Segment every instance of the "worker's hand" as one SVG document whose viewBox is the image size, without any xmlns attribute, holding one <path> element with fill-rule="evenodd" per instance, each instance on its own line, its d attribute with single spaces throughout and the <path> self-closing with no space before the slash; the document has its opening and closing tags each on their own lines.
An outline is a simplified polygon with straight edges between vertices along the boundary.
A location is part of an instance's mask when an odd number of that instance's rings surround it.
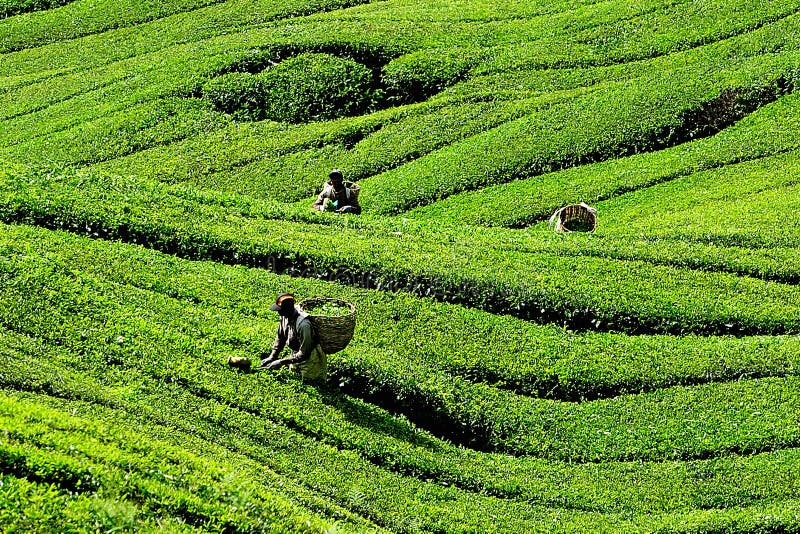
<svg viewBox="0 0 800 534">
<path fill-rule="evenodd" d="M 265 368 L 271 363 L 278 359 L 278 355 L 276 354 L 271 354 L 267 357 L 262 359 L 260 363 L 260 368 Z"/>
<path fill-rule="evenodd" d="M 279 368 L 286 364 L 286 363 L 283 359 L 279 359 L 270 362 L 267 364 L 266 369 L 270 370 L 274 370 Z"/>
</svg>

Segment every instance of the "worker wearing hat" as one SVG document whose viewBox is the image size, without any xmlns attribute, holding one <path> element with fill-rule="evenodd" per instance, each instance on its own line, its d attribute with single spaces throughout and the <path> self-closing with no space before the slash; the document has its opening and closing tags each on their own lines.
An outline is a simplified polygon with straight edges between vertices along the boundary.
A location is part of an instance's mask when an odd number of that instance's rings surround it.
<svg viewBox="0 0 800 534">
<path fill-rule="evenodd" d="M 331 205 L 333 210 L 338 213 L 346 213 L 361 214 L 361 208 L 358 201 L 358 186 L 349 182 L 345 183 L 342 171 L 334 168 L 329 174 L 329 180 L 323 185 L 323 189 L 312 206 L 313 210 L 326 211 L 326 201 Z"/>
<path fill-rule="evenodd" d="M 308 315 L 296 306 L 294 295 L 283 293 L 277 297 L 276 302 L 268 309 L 279 312 L 280 320 L 278 331 L 270 355 L 261 362 L 259 369 L 274 370 L 286 365 L 298 372 L 306 379 L 315 380 L 324 380 L 327 375 L 327 358 L 319 343 L 314 328 Z M 280 354 L 287 345 L 291 352 L 291 356 L 280 358 Z"/>
</svg>

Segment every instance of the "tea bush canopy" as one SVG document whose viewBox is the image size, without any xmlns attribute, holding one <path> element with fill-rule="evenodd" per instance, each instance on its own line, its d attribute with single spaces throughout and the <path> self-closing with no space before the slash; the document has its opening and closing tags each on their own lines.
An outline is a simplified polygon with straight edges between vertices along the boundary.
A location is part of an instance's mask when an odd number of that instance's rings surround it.
<svg viewBox="0 0 800 534">
<path fill-rule="evenodd" d="M 800 143 L 800 0 L 678 2 L 318 0 L 6 1 L 0 7 L 0 531 L 517 533 L 524 532 L 800 532 Z M 356 325 L 347 347 L 328 356 L 329 377 L 323 384 L 309 384 L 290 371 L 250 372 L 227 365 L 230 358 L 257 361 L 271 349 L 278 321 L 268 306 L 284 291 L 308 302 L 347 303 L 310 310 L 336 321 L 343 311 Z M 334 167 L 360 186 L 360 216 L 311 211 L 311 204 Z M 554 233 L 547 221 L 561 207 L 584 202 L 598 210 L 594 232 Z"/>
</svg>

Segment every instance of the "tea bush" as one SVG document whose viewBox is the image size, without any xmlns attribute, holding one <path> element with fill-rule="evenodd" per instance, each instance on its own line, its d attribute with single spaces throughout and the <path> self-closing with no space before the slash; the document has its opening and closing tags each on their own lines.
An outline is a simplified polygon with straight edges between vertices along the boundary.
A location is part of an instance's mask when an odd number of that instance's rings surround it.
<svg viewBox="0 0 800 534">
<path fill-rule="evenodd" d="M 415 210 L 411 214 L 421 219 L 456 220 L 463 223 L 496 226 L 520 227 L 545 220 L 557 209 L 566 204 L 584 201 L 594 204 L 600 201 L 703 170 L 770 156 L 797 149 L 796 133 L 800 127 L 797 116 L 800 95 L 793 92 L 762 108 L 714 136 L 661 150 L 570 169 L 482 189 L 478 192 L 466 192 Z"/>
<path fill-rule="evenodd" d="M 749 278 L 594 257 L 577 258 L 539 252 L 518 252 L 494 245 L 490 235 L 477 256 L 473 237 L 463 244 L 450 242 L 446 236 L 420 244 L 404 238 L 402 232 L 387 234 L 384 226 L 369 231 L 314 224 L 301 228 L 291 222 L 263 220 L 264 212 L 246 216 L 235 207 L 173 193 L 168 186 L 145 182 L 134 192 L 134 181 L 102 176 L 40 176 L 24 173 L 5 182 L 6 199 L 0 211 L 3 220 L 25 221 L 105 237 L 121 238 L 185 256 L 256 265 L 269 265 L 282 272 L 291 266 L 298 274 L 311 267 L 322 272 L 348 272 L 344 278 L 350 284 L 400 288 L 455 302 L 538 321 L 553 322 L 572 328 L 597 328 L 637 332 L 771 334 L 798 332 L 795 286 Z M 73 185 L 82 183 L 80 193 Z M 280 216 L 276 209 L 271 216 Z"/>
<path fill-rule="evenodd" d="M 0 5 L 0 19 L 24 13 L 35 11 L 51 9 L 67 4 L 73 0 L 4 0 Z"/>
<path fill-rule="evenodd" d="M 477 60 L 473 57 L 476 53 L 476 49 L 448 49 L 427 50 L 405 55 L 388 63 L 383 69 L 381 79 L 386 89 L 387 99 L 394 103 L 408 103 L 421 101 L 426 99 L 461 80 Z"/>
<path fill-rule="evenodd" d="M 344 0 L 114 2 L 95 0 L 0 19 L 0 161 L 0 210 L 0 261 L 0 530 L 232 532 L 794 532 L 800 529 L 797 483 L 800 250 L 796 225 L 798 0 L 550 2 L 371 2 Z M 258 359 L 271 346 L 277 319 L 266 307 L 282 291 L 344 299 L 358 306 L 357 332 L 347 349 L 330 357 L 330 381 L 312 387 L 288 371 L 244 373 L 225 365 L 230 354 Z M 373 91 L 345 116 L 302 111 L 318 117 L 298 124 L 215 109 L 210 96 L 226 101 L 225 86 L 298 72 L 291 82 L 319 91 L 301 58 L 312 59 Z M 310 200 L 332 166 L 360 181 L 365 212 L 357 218 L 309 211 Z M 554 209 L 582 199 L 600 207 L 600 226 L 595 234 L 554 234 L 544 222 Z M 282 78 L 261 102 L 302 100 Z"/>
<path fill-rule="evenodd" d="M 368 68 L 354 61 L 339 58 L 325 54 L 317 54 L 309 53 L 291 57 L 268 69 L 260 76 L 265 98 L 265 116 L 274 120 L 299 123 L 311 120 L 327 120 L 346 115 L 353 115 L 365 110 L 374 100 L 372 88 L 372 73 Z"/>
<path fill-rule="evenodd" d="M 234 72 L 222 75 L 209 81 L 203 88 L 203 96 L 211 102 L 217 110 L 234 115 L 235 118 L 243 120 L 260 120 L 264 118 L 265 112 L 265 91 L 259 79 L 254 74 Z"/>
</svg>

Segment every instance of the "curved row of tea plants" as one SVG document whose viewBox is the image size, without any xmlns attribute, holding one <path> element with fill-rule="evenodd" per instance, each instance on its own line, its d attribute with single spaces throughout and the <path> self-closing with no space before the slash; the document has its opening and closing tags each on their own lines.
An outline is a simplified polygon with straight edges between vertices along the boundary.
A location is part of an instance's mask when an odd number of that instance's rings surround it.
<svg viewBox="0 0 800 534">
<path fill-rule="evenodd" d="M 159 94 L 166 95 L 190 91 L 202 84 L 187 85 L 186 80 L 195 80 L 214 75 L 218 71 L 243 60 L 257 47 L 284 46 L 295 38 L 295 46 L 302 47 L 305 37 L 288 37 L 272 36 L 269 41 L 264 41 L 264 36 L 255 31 L 241 33 L 205 41 L 190 45 L 184 45 L 129 58 L 121 62 L 100 64 L 101 68 L 83 72 L 74 72 L 58 79 L 51 79 L 6 93 L 7 106 L 3 106 L 12 117 L 26 111 L 42 110 L 28 117 L 23 115 L 10 122 L 6 132 L 14 132 L 14 139 L 23 140 L 26 132 L 35 133 L 38 139 L 27 142 L 11 141 L 17 146 L 5 154 L 15 159 L 29 161 L 38 161 L 44 156 L 54 164 L 84 162 L 124 155 L 132 151 L 191 136 L 198 131 L 190 126 L 185 132 L 181 126 L 169 125 L 163 127 L 167 132 L 155 132 L 148 139 L 132 146 L 120 142 L 117 147 L 113 142 L 98 152 L 96 144 L 106 138 L 124 138 L 128 129 L 136 125 L 135 120 L 127 124 L 104 120 L 95 126 L 97 133 L 86 135 L 85 122 L 93 118 L 98 119 L 111 110 L 124 110 L 132 102 L 142 102 Z M 384 156 L 378 155 L 373 163 L 372 158 L 376 144 L 385 146 L 395 144 L 393 140 L 410 140 L 408 133 L 418 127 L 412 123 L 405 124 L 389 135 L 376 137 L 373 142 L 364 143 L 358 151 L 343 151 L 334 145 L 330 151 L 293 155 L 294 161 L 289 161 L 286 173 L 277 177 L 278 191 L 283 193 L 298 176 L 306 177 L 300 186 L 292 194 L 307 194 L 310 187 L 319 187 L 312 175 L 324 175 L 319 172 L 331 166 L 344 167 L 349 173 L 350 167 L 334 164 L 351 162 L 353 178 L 377 174 L 386 169 L 395 167 L 440 147 L 444 143 L 451 143 L 464 135 L 469 135 L 492 127 L 494 121 L 490 120 L 484 123 L 479 123 L 457 135 L 447 135 L 439 139 L 434 138 L 421 143 L 420 134 L 428 129 L 420 129 L 412 143 L 404 142 L 400 148 Z M 211 184 L 221 188 L 234 174 L 238 178 L 246 177 L 256 187 L 242 187 L 243 191 L 262 193 L 269 190 L 276 170 L 284 161 L 279 159 L 268 164 L 258 164 L 252 169 L 241 172 L 241 159 L 237 168 L 211 179 Z M 421 174 L 440 177 L 445 185 L 436 185 L 436 193 L 424 187 L 418 199 L 409 202 L 419 202 L 433 195 L 449 194 L 463 188 L 474 188 L 486 182 L 485 172 L 472 176 L 447 176 L 453 173 L 437 167 Z M 370 180 L 377 182 L 367 189 L 364 201 L 369 204 L 371 194 L 381 196 L 382 187 L 389 198 L 378 201 L 378 207 L 387 201 L 394 206 L 393 198 L 397 187 L 403 188 L 403 183 L 397 184 L 397 173 L 403 175 L 414 174 L 413 186 L 415 190 L 423 186 L 415 173 L 427 170 L 427 163 L 422 165 L 411 165 L 406 173 L 397 170 Z M 578 134 L 577 141 L 588 144 L 587 151 L 575 151 L 570 148 L 562 155 L 557 154 L 540 162 L 545 167 L 562 165 L 567 160 L 579 160 L 583 157 L 597 157 L 597 152 L 603 150 L 602 144 L 594 146 L 589 134 Z M 86 65 L 87 55 L 99 57 L 106 63 L 113 57 L 105 46 L 103 35 L 95 36 L 99 49 L 86 48 L 88 43 L 82 41 L 80 51 L 75 53 L 76 64 Z M 787 47 L 787 34 L 778 23 L 766 23 L 757 33 L 762 33 L 761 40 L 772 43 L 772 47 Z M 749 34 L 745 34 L 740 45 L 727 44 L 727 48 L 720 46 L 709 54 L 712 66 L 716 70 L 720 60 L 733 53 L 742 54 L 748 41 Z M 37 68 L 35 56 L 27 57 L 22 53 L 9 55 L 8 68 L 18 72 L 41 70 Z M 48 114 L 63 128 L 67 116 L 72 123 L 82 125 L 64 131 L 54 138 L 43 136 L 47 131 L 47 121 L 42 120 Z M 488 172 L 493 176 L 489 181 L 506 181 L 518 176 L 503 165 L 498 166 L 493 164 Z M 635 139 L 631 138 L 626 141 L 635 144 L 648 141 L 640 138 L 642 134 L 647 138 L 658 135 L 658 131 L 645 128 L 645 133 L 634 134 Z M 571 109 L 580 109 L 584 101 L 572 99 L 565 109 L 554 112 L 560 118 Z M 520 113 L 519 106 L 513 106 L 507 111 L 502 111 L 498 118 L 505 120 L 512 119 Z M 162 31 L 145 25 L 136 29 L 146 35 L 150 32 L 163 40 Z M 368 6 L 352 19 L 357 20 L 361 17 L 368 19 L 373 9 L 380 13 L 380 7 Z M 103 102 L 117 100 L 116 107 L 103 106 L 104 111 L 90 103 L 100 97 Z M 35 53 L 48 60 L 48 70 L 53 70 L 52 54 L 43 49 Z M 484 151 L 490 153 L 507 144 L 504 137 Z M 163 161 L 154 160 L 151 153 L 143 157 L 150 162 L 150 167 L 139 172 L 144 173 Z M 203 62 L 189 61 L 183 56 L 187 53 L 207 59 Z M 193 175 L 194 183 L 202 183 L 202 175 L 195 176 L 196 168 L 183 171 Z M 139 54 L 149 49 L 132 39 L 131 42 Z M 109 90 L 96 95 L 97 91 L 81 94 L 88 89 L 95 89 L 98 84 Z M 62 157 L 53 147 L 69 146 L 71 150 Z M 435 127 L 441 131 L 449 130 L 447 118 Z M 546 113 L 538 127 L 547 132 L 548 125 Z M 321 34 L 310 40 L 318 43 L 310 46 L 320 46 L 324 39 Z M 699 67 L 696 63 L 682 68 L 696 72 Z M 116 53 L 118 40 L 109 35 L 108 41 L 113 42 Z M 600 121 L 599 130 L 614 127 Z M 65 58 L 70 56 L 69 51 L 61 50 L 60 57 Z M 210 120 L 208 124 L 219 125 L 226 122 Z M 574 134 L 567 143 L 570 147 L 575 144 Z M 56 109 L 41 108 L 52 102 Z M 545 24 L 543 20 L 537 19 L 530 24 Z M 333 14 L 325 14 L 322 19 L 335 18 Z M 181 125 L 183 120 L 179 115 L 174 122 Z M 208 9 L 224 9 L 221 4 Z M 314 24 L 308 24 L 305 28 L 319 28 Z M 647 85 L 646 78 L 636 83 Z M 635 91 L 625 98 L 637 97 Z M 463 113 L 459 113 L 455 118 L 461 121 Z M 214 157 L 220 162 L 225 162 L 225 158 Z M 672 113 L 671 109 L 665 111 L 665 117 Z M 676 76 L 686 71 L 677 69 Z M 304 162 L 309 159 L 313 161 L 310 166 Z M 635 71 L 641 68 L 637 66 L 628 69 Z M 525 142 L 521 139 L 514 138 L 517 143 Z M 160 64 L 158 69 L 151 68 L 155 64 Z M 211 146 L 211 138 L 204 148 Z M 652 10 L 655 6 L 649 6 L 645 10 Z M 525 165 L 538 165 L 529 161 Z M 442 158 L 450 152 L 445 150 Z M 215 55 L 220 57 L 210 62 Z M 234 161 L 226 165 L 237 165 Z M 397 207 L 386 207 L 392 211 Z M 704 56 L 695 53 L 696 58 Z M 745 54 L 755 54 L 748 50 Z M 243 21 L 243 27 L 248 27 Z M 130 100 L 135 95 L 136 100 Z"/>
<path fill-rule="evenodd" d="M 528 399 L 506 392 L 467 383 L 419 365 L 427 359 L 409 358 L 402 345 L 380 348 L 395 335 L 386 331 L 387 317 L 374 323 L 367 321 L 365 340 L 372 339 L 358 359 L 343 364 L 342 381 L 353 383 L 347 389 L 366 396 L 383 394 L 407 413 L 426 412 L 433 420 L 426 425 L 463 440 L 467 435 L 472 446 L 567 460 L 693 458 L 728 450 L 759 451 L 794 443 L 791 403 L 796 385 L 793 378 L 667 389 L 654 393 L 576 404 Z M 147 344 L 193 337 L 217 355 L 232 326 L 217 334 L 220 309 L 193 310 L 189 303 L 171 302 L 158 293 L 104 280 L 117 264 L 113 257 L 98 264 L 103 266 L 99 277 L 77 268 L 95 258 L 104 258 L 106 254 L 87 254 L 79 244 L 68 253 L 55 247 L 40 248 L 41 259 L 11 255 L 5 266 L 7 311 L 2 315 L 5 326 L 78 350 L 95 350 L 111 365 L 153 368 L 162 379 L 177 374 L 179 382 L 201 381 L 194 389 L 212 394 L 218 388 L 206 382 L 205 373 L 184 363 L 176 366 L 149 360 L 138 362 Z M 768 374 L 792 374 L 795 363 L 789 354 L 796 343 L 786 340 L 776 343 L 777 353 L 771 365 L 763 341 L 754 342 L 766 359 L 759 367 Z M 272 337 L 264 325 L 256 323 L 249 334 L 263 337 L 258 346 L 245 348 L 254 357 L 267 352 Z M 738 411 L 716 409 L 747 398 L 751 409 L 763 412 L 758 420 Z M 706 373 L 705 381 L 712 379 L 712 370 L 721 364 L 694 357 L 695 373 Z M 445 353 L 457 345 L 456 335 L 447 342 L 427 342 L 427 351 L 434 346 Z M 716 371 L 731 378 L 759 372 L 745 365 L 744 369 Z M 251 308 L 263 304 L 264 290 L 260 290 L 246 302 Z M 629 422 L 623 433 L 605 431 L 615 427 L 622 413 Z M 551 369 L 546 363 L 539 365 L 538 378 L 550 378 Z M 662 421 L 670 431 L 655 430 L 649 425 L 652 419 Z M 397 329 L 416 339 L 413 327 L 407 323 Z M 19 245 L 8 243 L 3 250 L 28 249 L 23 239 Z M 245 317 L 226 318 L 231 325 L 248 324 Z M 87 328 L 93 323 L 105 324 L 106 334 Z M 584 437 L 599 428 L 603 435 L 590 441 Z M 651 385 L 643 384 L 641 389 L 652 388 L 660 373 L 651 373 Z M 159 279 L 149 268 L 142 273 L 147 280 Z M 138 283 L 139 271 L 129 271 L 126 276 Z M 25 302 L 25 294 L 39 295 L 38 301 Z M 179 325 L 169 324 L 170 317 L 182 317 Z M 704 422 L 688 423 L 704 412 Z M 327 428 L 334 425 L 329 417 L 326 423 L 314 422 Z M 630 374 L 642 365 L 634 359 Z M 279 408 L 272 417 L 286 417 Z M 514 358 L 506 356 L 509 367 L 521 354 Z M 472 352 L 462 346 L 463 358 Z M 688 438 L 695 434 L 704 436 L 702 440 Z M 477 346 L 473 358 L 483 354 Z M 134 340 L 151 335 L 150 341 Z M 731 350 L 729 362 L 737 361 Z M 577 374 L 568 367 L 565 375 Z M 728 340 L 732 349 L 738 343 Z M 631 343 L 629 354 L 636 354 Z M 273 286 L 272 295 L 280 290 Z"/>
<path fill-rule="evenodd" d="M 792 485 L 775 484 L 792 462 L 791 451 L 733 461 L 722 458 L 700 464 L 644 464 L 635 475 L 626 464 L 580 467 L 521 461 L 460 451 L 405 427 L 400 419 L 393 423 L 368 406 L 355 404 L 336 392 L 316 391 L 279 375 L 234 375 L 224 367 L 224 353 L 254 343 L 268 344 L 270 328 L 261 326 L 265 293 L 273 294 L 291 281 L 261 272 L 171 259 L 143 250 L 97 242 L 84 249 L 85 240 L 17 227 L 3 247 L 4 273 L 11 274 L 17 262 L 38 268 L 23 268 L 8 285 L 14 293 L 6 296 L 26 305 L 4 320 L 41 338 L 27 352 L 12 352 L 3 374 L 6 387 L 31 389 L 93 401 L 136 414 L 151 422 L 167 419 L 171 426 L 184 419 L 182 424 L 231 447 L 231 433 L 214 434 L 210 423 L 224 424 L 238 435 L 253 433 L 263 417 L 299 430 L 310 437 L 348 448 L 401 472 L 422 473 L 453 483 L 562 506 L 564 496 L 549 484 L 566 476 L 585 482 L 570 485 L 574 506 L 613 511 L 633 504 L 618 500 L 617 492 L 629 493 L 628 476 L 646 477 L 655 484 L 665 476 L 688 477 L 676 495 L 661 500 L 652 495 L 642 510 L 651 513 L 653 504 L 673 513 L 653 519 L 668 524 L 684 515 L 672 499 L 706 502 L 714 495 L 718 506 L 727 507 L 729 502 L 765 504 L 767 487 L 780 510 Z M 282 445 L 287 438 L 267 440 L 255 433 L 245 444 L 258 439 L 265 452 L 264 461 L 281 463 L 283 473 L 311 468 L 301 459 L 313 442 L 303 437 L 304 446 Z M 375 476 L 398 491 L 391 478 L 366 468 L 364 462 L 350 466 L 339 499 L 352 500 L 352 482 Z M 751 497 L 734 496 L 727 472 L 740 474 L 753 461 L 753 475 L 764 483 L 752 486 Z M 346 471 L 329 454 L 312 455 L 314 465 L 321 463 L 338 478 Z M 781 387 L 763 380 L 758 386 L 760 403 L 774 396 Z M 711 469 L 701 487 L 692 488 L 688 481 L 702 464 Z M 579 515 L 564 529 L 586 528 L 588 517 Z M 150 295 L 128 284 L 158 285 L 159 293 Z M 504 505 L 485 499 L 474 506 L 490 506 L 492 514 L 501 511 Z M 594 500 L 601 479 L 605 488 L 603 501 Z M 111 279 L 125 279 L 125 283 L 111 283 L 91 272 L 101 272 Z M 32 250 L 31 245 L 39 247 L 37 257 L 13 253 Z M 217 289 L 241 296 L 227 302 Z M 286 447 L 300 452 L 278 461 Z M 325 283 L 298 281 L 302 286 L 322 288 Z M 370 508 L 374 512 L 387 504 L 383 497 Z M 209 421 L 203 424 L 188 413 L 205 415 Z M 430 526 L 430 507 L 420 518 Z M 62 325 L 60 331 L 45 326 L 52 321 Z M 592 425 L 602 425 L 602 420 L 588 415 Z M 719 520 L 726 525 L 725 510 L 718 510 Z M 728 424 L 735 424 L 736 416 L 728 411 Z M 527 469 L 537 482 L 525 482 Z M 545 494 L 538 498 L 531 495 L 532 488 Z M 243 410 L 240 418 L 231 409 L 235 406 Z M 29 301 L 16 298 L 30 291 Z M 620 484 L 609 487 L 609 475 Z M 743 398 L 734 394 L 733 407 Z M 367 496 L 373 490 L 357 486 Z M 474 470 L 491 458 L 492 464 Z M 319 472 L 305 480 L 319 480 Z"/>
<path fill-rule="evenodd" d="M 357 525 L 356 531 L 370 530 L 348 508 L 370 516 L 395 531 L 426 532 L 435 529 L 447 532 L 473 532 L 489 530 L 496 532 L 534 531 L 558 518 L 558 531 L 573 532 L 610 528 L 636 532 L 668 527 L 678 532 L 695 528 L 726 528 L 744 532 L 756 526 L 791 529 L 796 523 L 796 503 L 792 499 L 791 455 L 782 454 L 754 457 L 752 466 L 724 461 L 665 465 L 649 475 L 624 464 L 592 468 L 586 481 L 578 484 L 570 466 L 531 465 L 531 473 L 548 473 L 535 487 L 544 492 L 544 500 L 552 499 L 549 508 L 469 494 L 443 484 L 439 486 L 389 474 L 358 461 L 352 454 L 340 453 L 247 414 L 237 412 L 232 406 L 185 394 L 184 390 L 162 382 L 156 388 L 139 386 L 134 392 L 131 380 L 121 393 L 72 373 L 67 367 L 53 367 L 53 352 L 37 349 L 38 357 L 46 353 L 51 359 L 41 362 L 24 358 L 24 353 L 11 353 L 14 362 L 24 362 L 21 378 L 28 384 L 31 378 L 42 387 L 54 387 L 62 401 L 42 396 L 23 395 L 24 404 L 45 404 L 74 419 L 78 415 L 110 425 L 139 426 L 142 432 L 157 432 L 157 441 L 178 440 L 196 455 L 219 452 L 237 463 L 249 464 L 253 460 L 285 475 L 271 476 L 291 498 L 335 518 L 345 532 L 348 524 Z M 570 491 L 589 496 L 592 510 L 599 506 L 615 509 L 620 499 L 627 501 L 633 486 L 647 492 L 659 488 L 665 477 L 676 481 L 680 491 L 656 500 L 656 507 L 665 506 L 670 511 L 654 513 L 655 508 L 646 508 L 643 515 L 589 512 L 569 509 Z M 233 522 L 246 521 L 248 507 L 230 507 L 237 497 L 236 492 L 220 499 L 225 503 L 217 507 Z M 281 476 L 297 477 L 322 496 L 317 498 L 299 485 L 280 480 Z M 35 508 L 19 502 L 11 515 L 15 522 Z M 745 498 L 737 484 L 746 472 L 753 491 Z M 506 476 L 502 484 L 511 491 L 531 489 Z M 109 526 L 123 522 L 108 513 L 97 522 Z M 607 476 L 617 471 L 621 486 L 609 486 Z M 174 494 L 168 474 L 163 480 L 167 495 Z M 262 482 L 269 474 L 261 468 L 253 478 Z M 149 495 L 161 502 L 165 501 L 151 485 Z M 491 467 L 482 456 L 473 466 Z M 41 454 L 27 453 L 25 463 Z M 76 392 L 82 401 L 69 400 Z M 53 520 L 63 520 L 63 510 Z M 68 454 L 76 454 L 80 448 L 74 447 Z M 49 372 L 50 380 L 39 378 Z M 642 476 L 652 482 L 644 485 Z M 662 492 L 649 492 L 652 498 Z M 693 487 L 692 480 L 703 480 Z M 734 502 L 741 506 L 727 509 Z M 691 508 L 696 501 L 701 509 Z M 539 500 L 530 494 L 525 498 Z"/>
<path fill-rule="evenodd" d="M 13 482 L 31 481 L 55 497 L 43 507 L 37 499 L 30 501 L 33 506 L 5 507 L 6 512 L 17 512 L 21 517 L 0 517 L 0 523 L 20 530 L 78 532 L 90 525 L 127 530 L 216 531 L 231 529 L 251 532 L 262 531 L 323 532 L 330 528 L 330 523 L 321 520 L 274 491 L 276 486 L 291 486 L 291 482 L 269 472 L 252 460 L 186 434 L 178 436 L 166 429 L 138 423 L 134 429 L 122 423 L 125 419 L 118 410 L 113 411 L 118 421 L 111 423 L 100 422 L 91 414 L 74 416 L 82 402 L 55 409 L 38 395 L 10 395 L 6 392 L 0 396 L 0 423 L 5 438 L 0 446 L 0 471 Z"/>
<path fill-rule="evenodd" d="M 63 8 L 0 20 L 0 62 L 0 159 L 0 221 L 0 269 L 0 531 L 30 526 L 184 531 L 449 532 L 800 532 L 797 466 L 800 437 L 798 354 L 800 257 L 797 236 L 796 90 L 800 44 L 798 0 L 506 2 L 229 1 L 181 0 L 156 6 L 76 0 Z M 377 109 L 363 116 L 298 125 L 265 121 L 243 123 L 213 108 L 208 89 L 227 75 L 246 77 L 310 52 L 362 63 L 372 73 Z M 271 346 L 277 319 L 265 306 L 284 291 L 348 299 L 359 308 L 356 335 L 346 350 L 330 357 L 331 380 L 320 386 L 305 384 L 289 371 L 241 373 L 225 365 L 229 354 L 258 358 Z M 344 217 L 309 212 L 310 198 L 332 166 L 361 181 L 364 216 Z M 586 199 L 601 203 L 601 227 L 592 235 L 556 235 L 541 221 L 562 204 Z M 677 148 L 606 163 L 581 165 L 678 144 Z M 487 207 L 469 203 L 471 189 L 486 193 Z M 542 193 L 531 206 L 521 200 L 537 183 Z M 491 203 L 511 213 L 491 219 Z M 507 188 L 484 185 L 523 178 Z"/>
<path fill-rule="evenodd" d="M 518 227 L 545 220 L 557 209 L 564 205 L 583 201 L 596 206 L 598 202 L 635 190 L 640 189 L 702 171 L 797 150 L 800 130 L 800 93 L 795 92 L 780 98 L 713 136 L 661 150 L 568 169 L 562 171 L 455 195 L 447 199 L 412 211 L 408 214 L 421 219 L 433 219 L 462 224 Z M 599 230 L 606 232 L 609 228 L 609 223 L 601 212 Z M 796 156 L 775 159 L 777 165 Z"/>
<path fill-rule="evenodd" d="M 796 286 L 721 273 L 711 273 L 604 258 L 584 257 L 579 258 L 487 247 L 476 253 L 475 240 L 447 242 L 447 234 L 438 239 L 414 240 L 414 233 L 390 232 L 379 226 L 372 230 L 267 220 L 242 214 L 236 206 L 205 205 L 202 198 L 174 195 L 166 185 L 98 175 L 71 174 L 57 175 L 19 173 L 2 182 L 5 198 L 0 209 L 4 221 L 29 221 L 46 226 L 147 244 L 166 252 L 227 262 L 269 266 L 281 272 L 291 267 L 296 272 L 343 273 L 342 281 L 373 287 L 390 286 L 428 293 L 442 299 L 540 321 L 552 321 L 578 328 L 596 328 L 646 332 L 749 333 L 788 333 L 800 331 L 800 313 L 795 304 L 799 290 Z"/>
<path fill-rule="evenodd" d="M 19 17 L 11 17 L 0 21 L 0 52 L 5 53 L 26 48 L 31 48 L 54 42 L 61 41 L 128 25 L 134 25 L 180 12 L 199 8 L 220 0 L 182 0 L 167 2 L 89 2 L 73 0 L 12 0 L 11 4 L 18 4 L 16 15 L 23 12 L 23 6 L 27 12 L 34 11 L 31 7 L 37 4 L 40 12 L 42 8 L 52 10 Z M 57 33 L 52 32 L 54 27 L 60 27 L 61 31 Z M 51 9 L 59 6 L 67 6 L 60 9 Z"/>
</svg>

